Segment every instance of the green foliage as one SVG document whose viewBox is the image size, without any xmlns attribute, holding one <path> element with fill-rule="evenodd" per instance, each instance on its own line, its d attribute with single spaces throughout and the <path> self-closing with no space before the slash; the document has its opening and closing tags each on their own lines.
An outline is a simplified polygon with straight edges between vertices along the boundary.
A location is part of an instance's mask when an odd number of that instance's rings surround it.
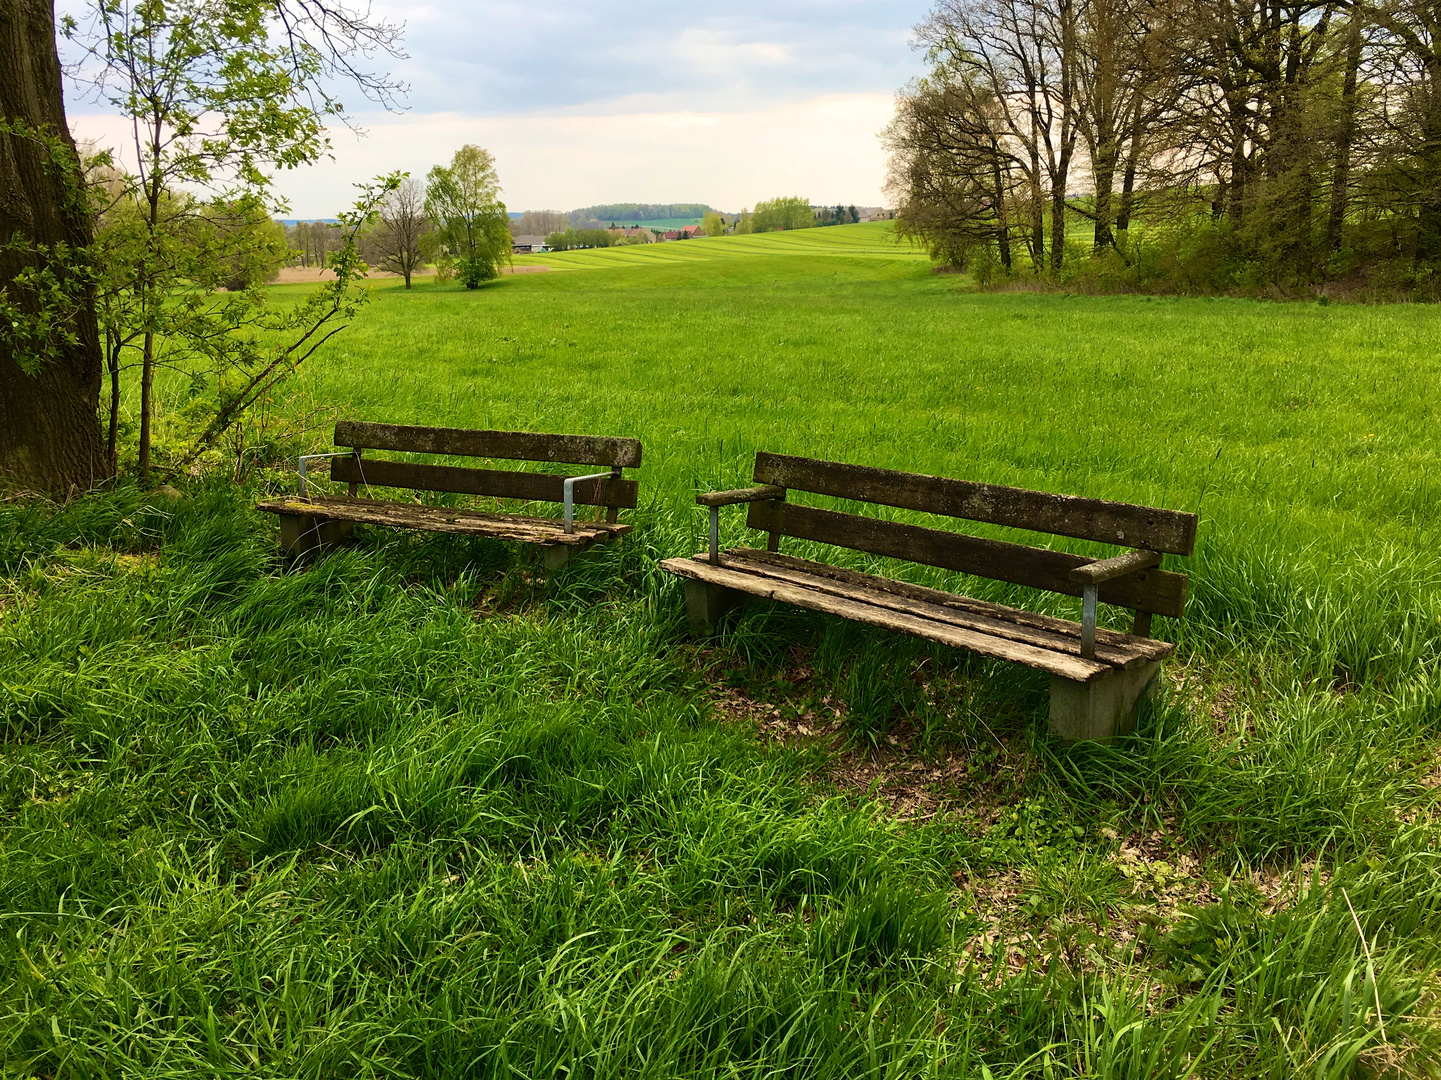
<svg viewBox="0 0 1441 1080">
<path fill-rule="evenodd" d="M 724 219 L 720 213 L 713 211 L 704 214 L 701 225 L 707 237 L 715 237 L 724 236 L 727 231 Z"/>
<path fill-rule="evenodd" d="M 37 244 L 18 229 L 8 237 L 0 236 L 0 248 L 20 257 L 25 263 L 14 277 L 0 286 L 0 346 L 9 351 L 22 371 L 32 375 L 64 349 L 79 344 L 80 316 L 91 296 L 96 278 L 96 252 L 64 243 Z M 72 208 L 78 204 L 87 205 L 83 171 L 72 144 L 52 129 L 39 128 L 18 118 L 0 117 L 0 133 L 36 144 L 43 149 L 46 169 L 57 174 Z"/>
<path fill-rule="evenodd" d="M 463 284 L 472 289 L 497 276 L 502 265 L 509 264 L 511 237 L 505 205 L 499 201 L 499 185 L 493 155 L 479 147 L 467 143 L 454 154 L 450 166 L 434 166 L 427 176 L 426 213 L 456 260 L 458 273 Z"/>
<path fill-rule="evenodd" d="M 815 216 L 808 199 L 797 196 L 777 198 L 757 203 L 750 216 L 750 232 L 760 233 L 808 228 L 815 225 Z"/>
<path fill-rule="evenodd" d="M 325 56 L 286 11 L 262 0 L 97 0 L 94 26 L 64 23 L 105 98 L 132 123 L 140 171 L 128 176 L 101 160 L 89 191 L 98 212 L 96 299 L 111 385 L 110 447 L 118 455 L 119 387 L 124 370 L 139 367 L 138 471 L 148 483 L 155 445 L 152 385 L 159 366 L 177 369 L 191 381 L 191 399 L 182 413 L 190 424 L 181 441 L 161 449 L 167 465 L 187 467 L 211 450 L 220 436 L 353 316 L 358 303 L 346 290 L 365 271 L 354 251 L 353 234 L 371 208 L 360 208 L 343 251 L 334 253 L 336 280 L 301 306 L 273 313 L 258 287 L 287 257 L 283 230 L 268 219 L 271 173 L 313 162 L 328 148 L 323 123 L 341 110 L 320 84 Z M 337 44 L 357 25 L 347 13 L 332 12 L 326 40 Z"/>
<path fill-rule="evenodd" d="M 199 283 L 214 278 L 229 292 L 238 292 L 272 281 L 289 258 L 284 226 L 273 220 L 257 200 L 248 199 L 226 206 L 217 207 L 203 218 L 203 226 L 213 234 L 209 239 L 210 250 L 196 265 L 197 274 L 203 275 L 191 279 Z"/>
<path fill-rule="evenodd" d="M 562 251 L 610 247 L 617 239 L 606 229 L 582 229 L 568 228 L 563 231 L 553 233 L 546 237 L 546 247 L 553 251 Z"/>
</svg>

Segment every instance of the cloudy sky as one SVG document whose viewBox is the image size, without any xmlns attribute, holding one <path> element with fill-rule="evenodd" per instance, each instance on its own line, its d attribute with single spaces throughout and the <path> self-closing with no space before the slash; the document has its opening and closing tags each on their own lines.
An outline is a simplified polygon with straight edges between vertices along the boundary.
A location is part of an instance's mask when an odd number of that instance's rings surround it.
<svg viewBox="0 0 1441 1080">
<path fill-rule="evenodd" d="M 279 186 L 295 217 L 330 216 L 352 200 L 352 182 L 398 168 L 419 175 L 469 141 L 496 154 L 506 202 L 511 209 L 570 209 L 596 203 L 702 201 L 732 212 L 778 194 L 801 194 L 820 204 L 881 205 L 885 157 L 876 135 L 890 119 L 894 92 L 922 70 L 923 58 L 910 47 L 911 29 L 929 10 L 925 0 L 421 0 L 375 0 L 375 13 L 405 25 L 405 59 L 389 65 L 409 87 L 404 113 L 375 112 L 357 92 L 342 96 L 366 135 L 332 131 L 334 160 L 281 176 Z M 123 137 L 121 126 L 100 105 L 76 92 L 67 106 L 77 133 L 114 141 Z"/>
</svg>

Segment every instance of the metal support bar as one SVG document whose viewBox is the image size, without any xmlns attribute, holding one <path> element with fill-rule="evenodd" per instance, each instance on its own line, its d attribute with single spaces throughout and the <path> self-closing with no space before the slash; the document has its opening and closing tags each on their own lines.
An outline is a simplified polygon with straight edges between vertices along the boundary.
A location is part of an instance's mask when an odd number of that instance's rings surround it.
<svg viewBox="0 0 1441 1080">
<path fill-rule="evenodd" d="M 307 464 L 309 460 L 352 456 L 356 451 L 347 451 L 343 452 L 301 455 L 298 462 L 298 495 L 307 496 Z"/>
<path fill-rule="evenodd" d="M 608 479 L 612 476 L 611 472 L 599 473 L 565 478 L 563 482 L 563 501 L 564 533 L 569 534 L 574 533 L 574 485 L 578 482 L 591 480 Z"/>
<path fill-rule="evenodd" d="M 1098 584 L 1088 584 L 1083 587 L 1083 598 L 1081 640 L 1081 647 L 1080 651 L 1082 658 L 1095 660 L 1095 646 L 1098 592 Z"/>
<path fill-rule="evenodd" d="M 719 513 L 720 507 L 712 504 L 709 508 L 709 557 L 712 565 L 719 565 Z"/>
</svg>

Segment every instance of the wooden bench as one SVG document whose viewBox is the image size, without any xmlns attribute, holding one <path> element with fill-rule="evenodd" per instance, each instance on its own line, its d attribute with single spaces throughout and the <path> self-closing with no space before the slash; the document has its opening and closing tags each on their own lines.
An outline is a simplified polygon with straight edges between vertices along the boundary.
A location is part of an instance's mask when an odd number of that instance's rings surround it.
<svg viewBox="0 0 1441 1080">
<path fill-rule="evenodd" d="M 618 522 L 618 511 L 637 506 L 638 483 L 623 477 L 623 469 L 639 467 L 643 449 L 636 439 L 425 427 L 342 421 L 335 426 L 334 445 L 350 449 L 337 454 L 303 455 L 300 460 L 300 491 L 296 497 L 258 503 L 256 509 L 280 515 L 282 545 L 297 556 L 341 539 L 357 523 L 444 532 L 540 545 L 546 567 L 554 570 L 585 549 L 623 535 L 632 527 Z M 360 495 L 374 486 L 563 504 L 560 519 L 377 499 Z M 587 475 L 566 476 L 537 472 L 416 463 L 363 456 L 367 450 L 588 466 Z M 348 483 L 347 496 L 310 496 L 305 483 L 308 461 L 331 457 L 330 479 Z M 575 505 L 603 507 L 605 520 L 575 521 Z"/>
<path fill-rule="evenodd" d="M 1040 669 L 1051 675 L 1050 730 L 1065 739 L 1104 738 L 1132 729 L 1139 700 L 1148 693 L 1173 645 L 1150 638 L 1152 615 L 1182 616 L 1188 578 L 1159 568 L 1164 554 L 1190 555 L 1198 518 L 1182 512 L 761 452 L 755 458 L 756 488 L 700 494 L 696 502 L 710 509 L 710 543 L 708 552 L 661 562 L 664 569 L 685 579 L 688 619 L 696 632 L 712 631 L 727 608 L 753 597 L 772 599 Z M 813 541 L 1083 598 L 1081 622 L 1038 614 L 783 554 L 778 548 L 782 536 Z M 788 502 L 793 490 L 1132 548 L 1114 558 L 1101 559 Z M 719 549 L 719 508 L 748 503 L 748 526 L 769 533 L 767 549 Z M 1098 601 L 1135 610 L 1133 632 L 1120 634 L 1095 625 Z"/>
</svg>

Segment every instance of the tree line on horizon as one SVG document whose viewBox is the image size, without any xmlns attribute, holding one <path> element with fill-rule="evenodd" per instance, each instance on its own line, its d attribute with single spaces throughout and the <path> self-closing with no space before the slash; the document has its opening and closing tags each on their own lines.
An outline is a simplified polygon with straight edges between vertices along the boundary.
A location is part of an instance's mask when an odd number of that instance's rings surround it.
<svg viewBox="0 0 1441 1080">
<path fill-rule="evenodd" d="M 936 260 L 989 277 L 1023 275 L 1049 280 L 1208 291 L 1314 288 L 1339 279 L 1436 296 L 1441 254 L 1441 10 L 1433 0 L 1303 0 L 941 0 L 915 32 L 931 68 L 900 92 L 896 117 L 883 136 L 890 153 L 889 189 L 901 233 L 926 243 Z"/>
<path fill-rule="evenodd" d="M 630 237 L 616 237 L 616 229 L 636 221 L 665 220 L 659 211 L 698 210 L 702 234 L 713 237 L 728 233 L 745 234 L 855 223 L 862 219 L 856 205 L 815 206 L 806 197 L 783 196 L 757 203 L 754 209 L 744 209 L 738 214 L 726 214 L 702 204 L 621 204 L 584 208 L 567 213 L 558 211 L 527 211 L 510 221 L 510 229 L 513 236 L 542 236 L 551 250 L 613 246 L 617 244 L 647 241 Z M 621 214 L 608 215 L 609 225 L 595 216 L 596 211 L 638 208 L 652 211 L 651 217 L 638 218 Z M 657 238 L 666 230 L 650 228 Z M 687 216 L 676 212 L 675 218 Z"/>
</svg>

